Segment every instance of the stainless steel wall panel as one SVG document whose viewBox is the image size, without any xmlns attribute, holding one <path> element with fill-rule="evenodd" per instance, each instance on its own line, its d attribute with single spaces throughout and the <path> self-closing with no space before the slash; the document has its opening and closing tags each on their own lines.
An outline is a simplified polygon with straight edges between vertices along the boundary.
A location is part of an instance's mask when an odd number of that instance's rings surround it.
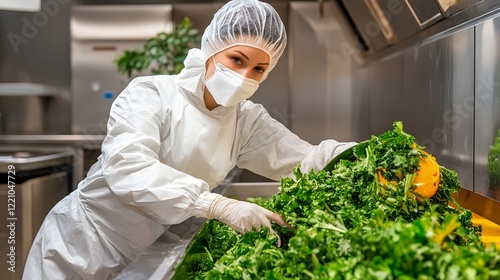
<svg viewBox="0 0 500 280">
<path fill-rule="evenodd" d="M 397 56 L 397 57 L 373 64 L 369 68 L 369 83 L 370 87 L 369 91 L 364 94 L 370 101 L 370 134 L 377 135 L 391 129 L 393 121 L 400 120 L 404 114 L 403 83 L 403 56 Z"/>
<path fill-rule="evenodd" d="M 403 122 L 405 131 L 415 136 L 418 144 L 425 146 L 427 151 L 436 156 L 440 164 L 456 171 L 464 188 L 473 189 L 473 154 L 474 124 L 472 103 L 474 91 L 474 32 L 471 28 L 430 44 L 412 49 L 399 56 L 373 64 L 369 66 L 370 102 L 370 130 L 371 134 L 377 135 L 392 128 L 392 123 L 399 120 Z"/>
<path fill-rule="evenodd" d="M 493 167 L 493 160 L 499 158 L 494 156 L 489 158 L 490 148 L 494 143 L 496 137 L 500 137 L 499 131 L 500 127 L 500 18 L 496 18 L 479 25 L 476 28 L 476 58 L 475 97 L 475 153 L 474 160 L 475 164 L 474 173 L 474 192 L 493 198 L 500 201 L 500 183 L 493 174 L 489 172 L 488 165 L 491 161 Z M 500 169 L 495 172 L 500 174 Z"/>
<path fill-rule="evenodd" d="M 352 90 L 351 94 L 353 109 L 350 116 L 352 116 L 351 129 L 350 134 L 352 137 L 351 141 L 363 141 L 371 137 L 370 129 L 371 125 L 370 121 L 371 117 L 370 103 L 372 98 L 371 94 L 369 94 L 370 90 L 370 85 L 367 81 L 370 74 L 370 69 L 364 67 L 362 68 L 353 66 L 351 83 Z"/>
<path fill-rule="evenodd" d="M 341 48 L 342 43 L 346 41 L 339 24 L 333 15 L 330 7 L 331 3 L 324 3 L 324 13 L 321 17 L 319 3 L 295 2 L 290 2 L 290 17 L 289 44 L 291 49 L 290 84 L 292 110 L 291 111 L 291 129 L 302 138 L 314 144 L 328 138 L 332 138 L 341 141 L 352 141 L 357 134 L 353 132 L 353 127 L 358 127 L 358 124 L 354 123 L 353 112 L 359 112 L 358 108 L 361 104 L 353 102 L 358 98 L 352 87 L 353 82 L 351 74 L 353 66 L 348 56 L 345 56 Z"/>
<path fill-rule="evenodd" d="M 474 28 L 470 28 L 430 44 L 408 51 L 404 55 L 403 98 L 405 130 L 414 135 L 418 144 L 425 146 L 427 150 L 435 156 L 440 164 L 456 171 L 463 187 L 469 189 L 473 188 L 473 170 L 474 126 L 473 105 L 474 83 Z"/>
</svg>

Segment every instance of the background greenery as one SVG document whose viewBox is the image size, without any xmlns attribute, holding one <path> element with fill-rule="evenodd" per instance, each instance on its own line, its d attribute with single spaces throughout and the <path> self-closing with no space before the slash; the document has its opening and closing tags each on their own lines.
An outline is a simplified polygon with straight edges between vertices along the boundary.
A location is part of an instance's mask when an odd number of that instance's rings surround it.
<svg viewBox="0 0 500 280">
<path fill-rule="evenodd" d="M 126 51 L 113 61 L 117 66 L 120 73 L 126 75 L 130 78 L 134 75 L 143 71 L 147 71 L 153 74 L 178 74 L 184 67 L 183 63 L 189 50 L 195 47 L 199 47 L 200 41 L 200 37 L 198 34 L 198 30 L 194 28 L 191 21 L 186 16 L 180 24 L 176 25 L 174 29 L 171 33 L 161 32 L 146 42 L 143 47 L 132 51 Z"/>
</svg>

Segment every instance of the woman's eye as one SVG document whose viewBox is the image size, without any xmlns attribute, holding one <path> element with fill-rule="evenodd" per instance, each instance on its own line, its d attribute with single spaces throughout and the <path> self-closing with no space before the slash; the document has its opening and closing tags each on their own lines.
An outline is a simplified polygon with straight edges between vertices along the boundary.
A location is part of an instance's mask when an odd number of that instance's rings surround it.
<svg viewBox="0 0 500 280">
<path fill-rule="evenodd" d="M 259 73 L 264 73 L 265 71 L 266 70 L 262 67 L 255 67 L 254 69 Z"/>
<path fill-rule="evenodd" d="M 233 57 L 232 60 L 237 64 L 242 64 L 242 62 L 239 58 L 235 57 Z"/>
</svg>

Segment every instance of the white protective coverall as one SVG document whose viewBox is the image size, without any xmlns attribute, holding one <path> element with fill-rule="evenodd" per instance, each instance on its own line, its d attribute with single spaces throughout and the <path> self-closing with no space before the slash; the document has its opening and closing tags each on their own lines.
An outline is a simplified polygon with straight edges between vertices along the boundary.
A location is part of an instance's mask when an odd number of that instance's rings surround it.
<svg viewBox="0 0 500 280">
<path fill-rule="evenodd" d="M 205 106 L 203 99 L 203 83 L 206 57 L 199 49 L 191 49 L 185 62 L 185 68 L 179 75 L 143 77 L 134 79 L 113 103 L 107 128 L 107 134 L 102 145 L 102 153 L 78 188 L 58 203 L 47 216 L 33 244 L 25 269 L 23 279 L 109 279 L 115 275 L 156 240 L 164 231 L 164 225 L 180 223 L 191 216 L 204 216 L 216 194 L 209 192 L 225 179 L 225 175 L 236 165 L 277 181 L 283 176 L 290 176 L 295 166 L 302 163 L 302 170 L 320 169 L 337 154 L 354 144 L 325 140 L 316 147 L 300 139 L 279 122 L 273 119 L 262 106 L 246 100 L 232 107 L 218 107 L 210 112 Z"/>
</svg>

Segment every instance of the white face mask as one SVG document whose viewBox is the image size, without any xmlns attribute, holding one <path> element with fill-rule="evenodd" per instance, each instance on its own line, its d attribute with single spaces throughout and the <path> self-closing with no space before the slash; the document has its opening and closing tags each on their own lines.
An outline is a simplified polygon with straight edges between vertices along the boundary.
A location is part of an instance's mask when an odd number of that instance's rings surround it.
<svg viewBox="0 0 500 280">
<path fill-rule="evenodd" d="M 217 103 L 218 104 L 227 107 L 232 106 L 250 97 L 255 93 L 259 86 L 259 82 L 241 75 L 234 71 L 217 62 L 215 72 L 205 81 L 205 85 L 208 89 Z"/>
</svg>

